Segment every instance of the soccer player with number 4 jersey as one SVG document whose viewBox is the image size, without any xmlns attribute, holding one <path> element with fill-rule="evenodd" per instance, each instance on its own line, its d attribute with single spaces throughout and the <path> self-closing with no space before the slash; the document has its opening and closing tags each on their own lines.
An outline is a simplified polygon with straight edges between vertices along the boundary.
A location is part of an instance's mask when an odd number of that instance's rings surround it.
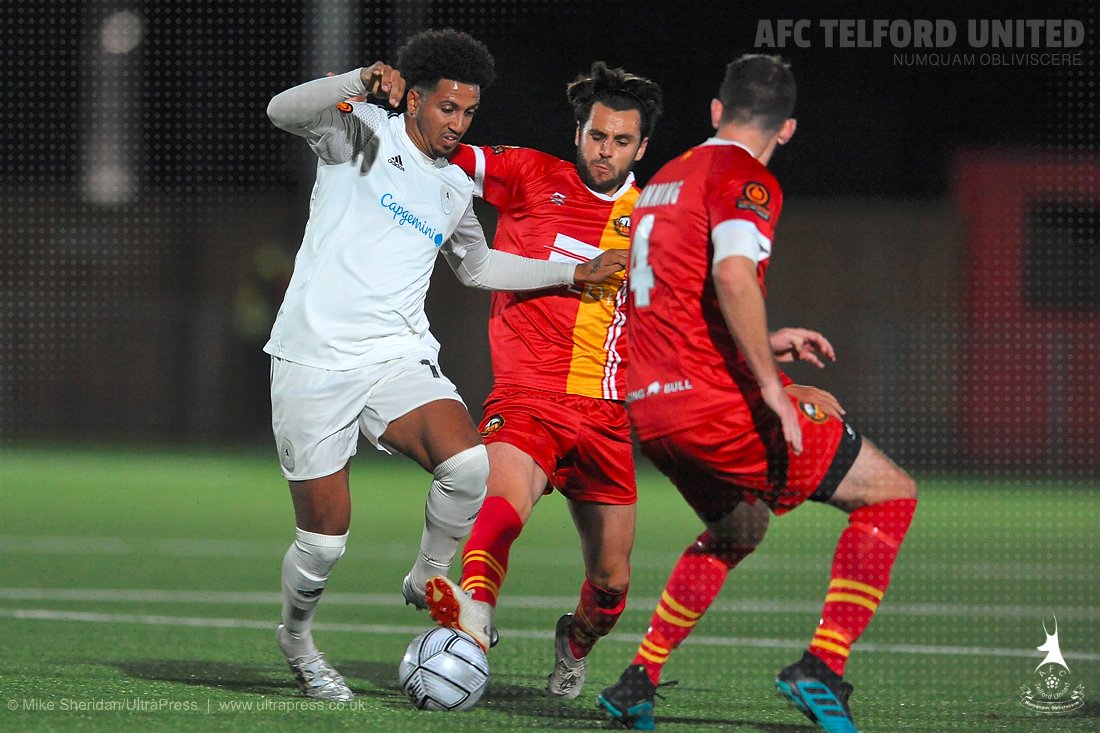
<svg viewBox="0 0 1100 733">
<path fill-rule="evenodd" d="M 626 405 L 645 454 L 675 485 L 706 527 L 676 563 L 633 661 L 616 684 L 602 691 L 598 701 L 620 723 L 636 729 L 653 729 L 653 700 L 665 662 L 696 626 L 720 590 L 728 573 L 762 542 L 771 514 L 781 515 L 808 500 L 827 503 L 850 515 L 836 547 L 828 587 L 818 625 L 802 658 L 778 672 L 777 691 L 827 732 L 855 733 L 848 702 L 852 689 L 843 677 L 851 647 L 866 628 L 885 593 L 895 558 L 916 508 L 916 485 L 908 476 L 846 422 L 838 402 L 827 392 L 793 384 L 775 362 L 806 360 L 818 366 L 835 355 L 823 335 L 800 328 L 767 332 L 763 281 L 784 196 L 766 166 L 775 150 L 794 135 L 795 82 L 789 67 L 776 56 L 747 55 L 730 64 L 710 112 L 716 135 L 666 164 L 647 185 L 633 213 L 629 308 L 631 353 Z"/>
<path fill-rule="evenodd" d="M 487 498 L 463 550 L 460 586 L 442 575 L 429 581 L 428 605 L 437 621 L 460 628 L 490 644 L 496 639 L 491 617 L 507 573 L 510 549 L 542 495 L 556 490 L 566 496 L 581 542 L 586 574 L 575 610 L 560 617 L 555 634 L 555 665 L 546 683 L 548 695 L 570 699 L 578 696 L 584 681 L 587 655 L 597 640 L 609 632 L 623 611 L 629 579 L 637 497 L 630 432 L 625 407 L 624 357 L 626 346 L 624 277 L 613 277 L 609 282 L 528 293 L 494 293 L 489 328 L 495 384 L 485 404 L 480 429 L 488 451 L 490 466 Z M 580 263 L 604 252 L 628 247 L 634 205 L 639 193 L 630 169 L 642 157 L 662 106 L 661 89 L 651 81 L 598 62 L 566 88 L 576 123 L 577 158 L 573 163 L 528 148 L 461 146 L 451 160 L 473 178 L 475 192 L 500 213 L 493 250 L 562 263 Z"/>
</svg>

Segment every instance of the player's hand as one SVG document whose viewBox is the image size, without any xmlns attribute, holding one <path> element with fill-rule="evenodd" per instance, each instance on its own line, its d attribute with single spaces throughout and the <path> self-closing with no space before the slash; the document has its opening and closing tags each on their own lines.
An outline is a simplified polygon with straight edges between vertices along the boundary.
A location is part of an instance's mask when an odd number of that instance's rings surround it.
<svg viewBox="0 0 1100 733">
<path fill-rule="evenodd" d="M 825 366 L 823 359 L 835 362 L 835 353 L 831 344 L 821 333 L 803 328 L 783 328 L 769 334 L 769 344 L 778 362 L 793 362 L 802 361 L 810 363 L 821 369 Z"/>
<path fill-rule="evenodd" d="M 370 95 L 382 99 L 386 99 L 391 107 L 397 108 L 404 99 L 406 85 L 403 77 L 397 69 L 389 65 L 379 61 L 361 70 L 361 78 Z"/>
<path fill-rule="evenodd" d="M 791 384 L 784 388 L 788 394 L 802 402 L 813 404 L 820 408 L 825 414 L 840 419 L 846 414 L 836 397 L 829 392 L 812 386 Z"/>
<path fill-rule="evenodd" d="M 629 262 L 629 249 L 609 249 L 590 261 L 577 265 L 574 274 L 574 283 L 597 283 L 602 282 L 615 274 L 626 270 Z"/>
<path fill-rule="evenodd" d="M 762 397 L 765 403 L 780 418 L 784 437 L 794 455 L 802 454 L 802 434 L 797 411 L 786 392 L 776 379 L 775 384 L 762 389 Z"/>
</svg>

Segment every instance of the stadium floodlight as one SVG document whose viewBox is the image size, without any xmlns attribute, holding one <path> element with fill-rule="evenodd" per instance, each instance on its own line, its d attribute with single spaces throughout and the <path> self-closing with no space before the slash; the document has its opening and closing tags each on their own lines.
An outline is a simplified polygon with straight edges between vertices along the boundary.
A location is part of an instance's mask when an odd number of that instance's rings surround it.
<svg viewBox="0 0 1100 733">
<path fill-rule="evenodd" d="M 140 118 L 141 60 L 138 50 L 144 35 L 144 24 L 140 16 L 131 9 L 102 10 L 98 4 L 90 4 L 88 12 L 94 15 L 87 27 L 94 29 L 94 38 L 85 44 L 85 95 L 81 107 L 83 114 L 81 127 L 84 131 L 80 177 L 81 193 L 85 200 L 102 205 L 118 205 L 133 201 L 138 193 L 143 131 Z"/>
</svg>

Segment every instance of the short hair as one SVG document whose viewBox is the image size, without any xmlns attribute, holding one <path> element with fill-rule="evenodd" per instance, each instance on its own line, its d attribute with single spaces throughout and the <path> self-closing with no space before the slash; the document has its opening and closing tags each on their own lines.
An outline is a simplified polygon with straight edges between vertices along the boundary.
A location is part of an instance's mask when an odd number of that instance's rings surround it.
<svg viewBox="0 0 1100 733">
<path fill-rule="evenodd" d="M 632 109 L 638 110 L 641 118 L 641 134 L 644 139 L 651 135 L 657 120 L 663 109 L 663 94 L 658 84 L 649 79 L 626 72 L 621 68 L 610 68 L 602 61 L 596 61 L 587 75 L 582 74 L 566 87 L 567 98 L 573 107 L 575 120 L 580 127 L 588 120 L 593 105 L 598 101 L 617 111 Z"/>
<path fill-rule="evenodd" d="M 768 133 L 776 132 L 791 115 L 796 102 L 796 84 L 789 64 L 777 55 L 745 54 L 728 64 L 717 97 L 724 107 L 721 123 L 749 124 L 753 123 Z"/>
<path fill-rule="evenodd" d="M 442 78 L 468 84 L 478 85 L 483 89 L 489 86 L 495 78 L 495 68 L 494 59 L 485 45 L 468 34 L 448 28 L 441 30 L 426 30 L 409 37 L 398 52 L 396 67 L 404 78 L 407 87 L 423 90 L 433 89 Z"/>
</svg>

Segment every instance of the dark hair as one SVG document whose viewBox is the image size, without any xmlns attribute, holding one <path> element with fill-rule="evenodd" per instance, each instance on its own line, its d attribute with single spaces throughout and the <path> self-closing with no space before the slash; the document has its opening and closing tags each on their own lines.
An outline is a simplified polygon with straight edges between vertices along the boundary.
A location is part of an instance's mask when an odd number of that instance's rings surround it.
<svg viewBox="0 0 1100 733">
<path fill-rule="evenodd" d="M 721 123 L 755 124 L 768 133 L 777 131 L 791 115 L 796 101 L 796 85 L 789 64 L 777 55 L 745 54 L 729 64 L 719 90 L 718 97 L 724 108 Z"/>
<path fill-rule="evenodd" d="M 659 85 L 648 79 L 626 72 L 620 68 L 611 69 L 603 61 L 596 61 L 587 75 L 582 74 L 566 87 L 567 97 L 574 110 L 574 116 L 578 125 L 582 125 L 588 120 L 593 104 L 599 102 L 617 111 L 638 109 L 641 119 L 641 132 L 643 139 L 650 136 L 663 109 L 663 96 Z"/>
<path fill-rule="evenodd" d="M 398 52 L 396 66 L 404 78 L 408 88 L 426 90 L 434 88 L 442 78 L 468 84 L 478 85 L 483 89 L 489 86 L 495 78 L 494 59 L 484 44 L 465 33 L 450 28 L 441 30 L 426 30 L 409 37 Z"/>
</svg>

